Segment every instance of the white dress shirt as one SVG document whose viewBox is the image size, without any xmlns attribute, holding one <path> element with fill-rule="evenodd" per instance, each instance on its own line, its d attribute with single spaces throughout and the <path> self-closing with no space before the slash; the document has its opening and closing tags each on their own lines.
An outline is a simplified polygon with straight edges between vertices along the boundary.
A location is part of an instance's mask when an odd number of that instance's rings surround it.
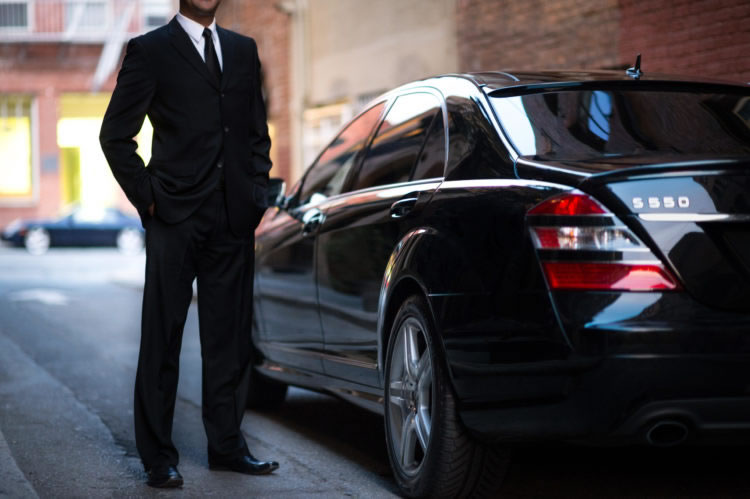
<svg viewBox="0 0 750 499">
<path fill-rule="evenodd" d="M 186 32 L 193 43 L 201 58 L 205 61 L 204 54 L 205 44 L 205 40 L 203 36 L 204 26 L 190 19 L 178 12 L 176 18 L 180 25 Z M 208 27 L 212 34 L 212 38 L 216 53 L 221 68 L 223 71 L 223 60 L 221 46 L 216 27 L 215 19 Z"/>
</svg>

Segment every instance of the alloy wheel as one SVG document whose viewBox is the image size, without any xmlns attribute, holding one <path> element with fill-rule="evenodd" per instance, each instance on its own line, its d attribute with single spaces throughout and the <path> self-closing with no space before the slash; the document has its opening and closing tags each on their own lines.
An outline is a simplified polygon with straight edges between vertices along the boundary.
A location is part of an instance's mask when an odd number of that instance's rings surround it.
<svg viewBox="0 0 750 499">
<path fill-rule="evenodd" d="M 392 422 L 393 430 L 390 435 L 392 447 L 395 451 L 401 468 L 404 473 L 411 476 L 417 474 L 427 453 L 432 426 L 433 400 L 433 371 L 431 351 L 423 327 L 416 318 L 410 317 L 402 323 L 395 341 L 390 364 L 388 399 L 387 409 Z"/>
<path fill-rule="evenodd" d="M 120 231 L 117 237 L 117 248 L 123 253 L 129 255 L 135 254 L 141 251 L 144 245 L 144 239 L 141 233 L 137 230 L 128 228 Z"/>
<path fill-rule="evenodd" d="M 50 245 L 50 237 L 48 231 L 40 227 L 29 229 L 24 241 L 25 246 L 28 252 L 33 255 L 40 255 L 46 252 Z"/>
</svg>

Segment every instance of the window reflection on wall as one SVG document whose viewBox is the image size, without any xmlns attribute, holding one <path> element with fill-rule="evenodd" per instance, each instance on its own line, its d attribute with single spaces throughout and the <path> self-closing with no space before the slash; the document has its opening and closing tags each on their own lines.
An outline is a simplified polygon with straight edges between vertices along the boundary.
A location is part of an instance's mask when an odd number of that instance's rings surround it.
<svg viewBox="0 0 750 499">
<path fill-rule="evenodd" d="M 503 127 L 517 150 L 523 155 L 532 155 L 536 154 L 536 144 L 535 133 L 528 116 L 521 96 L 510 97 L 494 99 L 493 104 Z"/>
<path fill-rule="evenodd" d="M 687 88 L 665 88 L 656 86 L 637 90 L 605 88 L 587 90 L 538 92 L 505 97 L 500 94 L 492 98 L 493 106 L 505 132 L 520 155 L 552 159 L 591 159 L 605 157 L 679 153 L 683 154 L 742 155 L 750 153 L 750 122 L 747 117 L 750 90 L 717 88 L 715 93 L 698 91 Z"/>
<path fill-rule="evenodd" d="M 610 95 L 602 91 L 593 91 L 583 103 L 582 109 L 587 117 L 588 129 L 593 133 L 601 138 L 605 141 L 609 139 L 610 131 L 610 125 L 609 121 L 612 113 L 612 104 Z"/>
</svg>

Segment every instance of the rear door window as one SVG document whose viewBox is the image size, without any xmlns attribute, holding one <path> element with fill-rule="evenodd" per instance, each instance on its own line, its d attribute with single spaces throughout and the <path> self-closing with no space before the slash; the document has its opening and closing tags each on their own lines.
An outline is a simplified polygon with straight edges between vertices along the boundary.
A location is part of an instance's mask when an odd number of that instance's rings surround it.
<svg viewBox="0 0 750 499">
<path fill-rule="evenodd" d="M 444 170 L 446 154 L 446 139 L 444 123 L 442 111 L 439 111 L 433 120 L 427 137 L 423 146 L 416 165 L 411 180 L 418 180 L 442 177 L 444 174 Z"/>
<path fill-rule="evenodd" d="M 747 155 L 750 151 L 750 88 L 683 84 L 679 85 L 643 82 L 632 88 L 602 84 L 600 88 L 564 91 L 541 91 L 537 89 L 510 96 L 508 91 L 491 93 L 491 102 L 505 132 L 520 155 L 552 160 L 588 160 L 604 158 L 673 154 L 708 155 Z"/>
<path fill-rule="evenodd" d="M 424 92 L 400 95 L 390 108 L 377 132 L 372 144 L 354 181 L 351 190 L 363 189 L 376 186 L 405 182 L 409 180 L 419 157 L 428 132 L 436 116 L 440 116 L 440 99 L 434 95 Z"/>
</svg>

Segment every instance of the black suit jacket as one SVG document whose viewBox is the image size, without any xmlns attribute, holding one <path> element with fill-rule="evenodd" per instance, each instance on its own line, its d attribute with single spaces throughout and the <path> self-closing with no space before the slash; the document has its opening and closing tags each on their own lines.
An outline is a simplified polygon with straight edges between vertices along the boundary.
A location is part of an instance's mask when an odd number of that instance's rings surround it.
<svg viewBox="0 0 750 499">
<path fill-rule="evenodd" d="M 255 228 L 266 205 L 266 186 L 271 163 L 269 155 L 270 143 L 261 88 L 260 67 L 256 44 L 253 39 L 217 27 L 223 58 L 223 71 L 220 83 L 213 77 L 187 34 L 175 18 L 167 25 L 130 40 L 114 92 L 105 115 L 100 134 L 102 148 L 116 179 L 143 219 L 147 216 L 148 207 L 154 201 L 157 216 L 168 223 L 177 223 L 190 216 L 215 188 L 223 171 L 230 228 L 237 235 L 247 235 Z M 154 127 L 151 159 L 147 168 L 136 151 L 137 145 L 134 139 L 142 125 L 146 115 Z"/>
</svg>

